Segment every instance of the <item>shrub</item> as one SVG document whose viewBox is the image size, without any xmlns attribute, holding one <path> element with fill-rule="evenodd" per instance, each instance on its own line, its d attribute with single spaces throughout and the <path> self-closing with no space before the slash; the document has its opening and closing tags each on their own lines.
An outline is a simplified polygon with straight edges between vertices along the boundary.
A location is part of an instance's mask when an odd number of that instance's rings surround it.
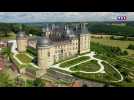
<svg viewBox="0 0 134 100">
<path fill-rule="evenodd" d="M 127 51 L 122 51 L 119 47 L 115 47 L 103 45 L 98 43 L 91 42 L 91 50 L 94 51 L 99 54 L 102 54 L 109 57 L 120 56 L 128 54 Z"/>
<path fill-rule="evenodd" d="M 33 86 L 38 87 L 42 87 L 46 84 L 43 82 L 44 81 L 38 78 L 33 81 Z"/>
<path fill-rule="evenodd" d="M 126 50 L 124 51 L 123 52 L 124 55 L 128 55 L 128 53 Z"/>
<path fill-rule="evenodd" d="M 131 49 L 134 50 L 134 45 L 130 44 L 129 45 L 127 49 Z"/>
</svg>

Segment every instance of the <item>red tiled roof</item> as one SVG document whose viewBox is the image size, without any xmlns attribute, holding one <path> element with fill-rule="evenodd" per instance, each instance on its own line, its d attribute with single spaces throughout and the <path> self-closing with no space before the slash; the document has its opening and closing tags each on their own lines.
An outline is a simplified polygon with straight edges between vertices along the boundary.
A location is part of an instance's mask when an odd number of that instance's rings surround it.
<svg viewBox="0 0 134 100">
<path fill-rule="evenodd" d="M 71 86 L 72 87 L 80 87 L 80 82 L 79 81 L 75 81 Z"/>
</svg>

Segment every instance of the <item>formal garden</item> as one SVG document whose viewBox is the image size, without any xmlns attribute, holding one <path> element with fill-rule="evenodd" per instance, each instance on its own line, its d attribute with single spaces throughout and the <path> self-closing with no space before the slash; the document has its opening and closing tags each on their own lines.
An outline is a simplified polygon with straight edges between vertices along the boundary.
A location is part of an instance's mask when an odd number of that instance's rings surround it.
<svg viewBox="0 0 134 100">
<path fill-rule="evenodd" d="M 79 57 L 74 58 L 71 60 L 72 59 L 63 62 L 59 64 L 59 67 L 57 63 L 57 65 L 52 65 L 54 66 L 50 67 L 55 69 L 56 68 L 60 70 L 58 71 L 62 71 L 61 72 L 70 74 L 83 79 L 92 80 L 101 82 L 110 83 L 119 82 L 123 80 L 123 78 L 119 71 L 107 62 L 104 60 L 99 59 L 94 57 L 96 55 L 92 52 L 88 53 L 84 55 L 82 55 Z M 83 59 L 85 60 L 82 60 Z"/>
<path fill-rule="evenodd" d="M 134 63 L 134 59 L 131 54 L 133 54 L 133 52 L 128 52 L 127 48 L 125 48 L 129 45 L 129 41 L 124 47 L 122 46 L 114 46 L 114 44 L 110 45 L 106 45 L 102 43 L 91 42 L 91 51 L 95 51 L 96 54 L 91 56 L 91 53 L 91 52 L 86 54 L 77 56 L 77 57 L 67 60 L 58 64 L 55 64 L 52 68 L 56 69 L 64 73 L 67 73 L 80 78 L 88 80 L 91 80 L 104 83 L 109 84 L 116 86 L 119 86 L 130 87 L 134 86 Z M 89 54 L 90 56 L 86 56 Z"/>
</svg>

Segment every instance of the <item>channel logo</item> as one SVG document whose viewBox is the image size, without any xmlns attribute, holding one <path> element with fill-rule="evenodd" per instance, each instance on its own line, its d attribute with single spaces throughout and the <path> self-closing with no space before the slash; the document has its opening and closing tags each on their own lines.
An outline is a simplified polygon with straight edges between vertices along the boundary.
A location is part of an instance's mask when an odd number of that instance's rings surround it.
<svg viewBox="0 0 134 100">
<path fill-rule="evenodd" d="M 120 21 L 126 21 L 127 20 L 127 16 L 117 16 L 117 20 Z"/>
</svg>

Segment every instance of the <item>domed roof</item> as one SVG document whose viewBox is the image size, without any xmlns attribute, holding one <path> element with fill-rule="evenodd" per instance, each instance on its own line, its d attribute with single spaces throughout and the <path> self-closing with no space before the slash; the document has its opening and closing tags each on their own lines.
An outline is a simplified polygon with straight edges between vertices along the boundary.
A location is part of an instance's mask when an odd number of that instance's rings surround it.
<svg viewBox="0 0 134 100">
<path fill-rule="evenodd" d="M 75 38 L 77 36 L 73 34 L 69 34 L 69 36 L 68 34 L 69 38 Z"/>
<path fill-rule="evenodd" d="M 67 28 L 66 33 L 69 38 L 75 38 L 76 36 L 73 31 L 72 29 Z"/>
<path fill-rule="evenodd" d="M 25 32 L 21 31 L 17 33 L 17 38 L 22 38 L 26 37 Z"/>
<path fill-rule="evenodd" d="M 42 32 L 46 32 L 46 28 L 42 28 Z"/>
<path fill-rule="evenodd" d="M 39 37 L 37 41 L 37 46 L 49 46 L 50 44 L 50 40 L 45 37 Z"/>
</svg>

